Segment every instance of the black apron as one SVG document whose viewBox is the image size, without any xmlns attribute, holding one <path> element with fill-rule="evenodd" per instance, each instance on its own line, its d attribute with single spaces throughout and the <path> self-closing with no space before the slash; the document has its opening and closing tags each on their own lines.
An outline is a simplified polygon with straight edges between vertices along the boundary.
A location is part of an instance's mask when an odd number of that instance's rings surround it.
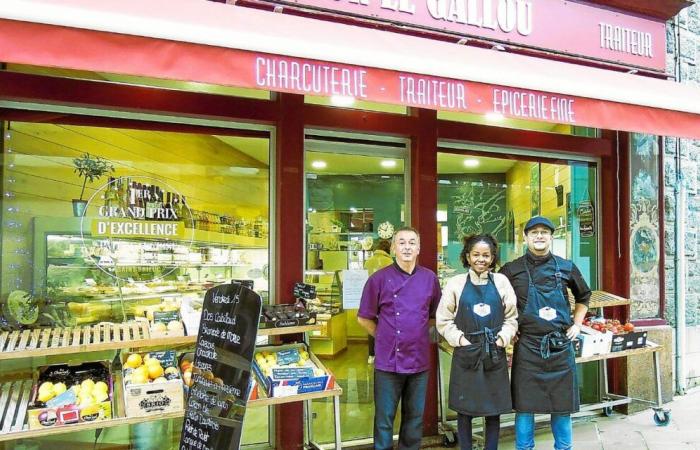
<svg viewBox="0 0 700 450">
<path fill-rule="evenodd" d="M 525 264 L 529 282 L 527 302 L 519 317 L 519 325 L 520 337 L 515 346 L 512 368 L 512 392 L 514 409 L 518 412 L 541 413 L 573 413 L 579 411 L 579 397 L 574 352 L 572 343 L 566 336 L 566 331 L 572 324 L 569 301 L 564 297 L 562 279 L 570 277 L 572 262 L 553 256 L 555 268 L 547 264 L 536 268 L 539 276 L 556 280 L 552 290 L 539 289 L 534 285 L 530 271 Z"/>
<path fill-rule="evenodd" d="M 500 330 L 504 321 L 504 307 L 499 293 L 490 274 L 486 285 L 475 286 L 471 281 L 467 273 L 467 281 L 460 297 L 454 324 L 464 333 L 471 345 L 455 347 L 453 354 L 449 386 L 449 407 L 459 413 L 474 416 L 489 416 L 503 414 L 512 410 L 507 361 L 504 349 L 496 345 L 497 334 Z"/>
</svg>

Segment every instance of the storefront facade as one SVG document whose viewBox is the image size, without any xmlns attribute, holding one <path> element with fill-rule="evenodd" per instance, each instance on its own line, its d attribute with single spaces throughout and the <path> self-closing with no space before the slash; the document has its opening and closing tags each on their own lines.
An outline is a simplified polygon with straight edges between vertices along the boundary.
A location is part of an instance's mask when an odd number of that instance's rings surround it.
<svg viewBox="0 0 700 450">
<path fill-rule="evenodd" d="M 504 13 L 489 17 L 471 1 L 447 14 L 448 3 L 428 2 L 443 25 L 437 40 L 358 27 L 367 17 L 343 18 L 355 25 L 318 20 L 331 6 L 312 2 L 303 8 L 255 3 L 256 8 L 188 0 L 171 9 L 166 3 L 89 6 L 76 2 L 19 2 L 3 10 L 0 38 L 9 44 L 0 56 L 6 67 L 0 73 L 3 131 L 3 197 L 2 298 L 19 289 L 43 299 L 40 323 L 49 324 L 72 318 L 76 323 L 115 322 L 141 311 L 84 305 L 74 300 L 122 297 L 163 293 L 162 300 L 193 285 L 193 292 L 229 278 L 251 278 L 268 303 L 289 303 L 295 282 L 313 283 L 325 297 L 326 328 L 309 336 L 310 347 L 335 374 L 344 391 L 341 407 L 342 439 L 349 443 L 371 443 L 371 369 L 367 364 L 365 337 L 354 323 L 355 306 L 336 278 L 338 272 L 362 268 L 383 223 L 414 225 L 422 234 L 420 263 L 446 277 L 461 269 L 456 261 L 461 235 L 482 230 L 494 233 L 503 244 L 501 260 L 516 258 L 522 248 L 522 225 L 531 214 L 543 214 L 559 225 L 555 251 L 576 261 L 592 287 L 632 299 L 632 306 L 607 309 L 606 317 L 654 325 L 663 323 L 663 209 L 661 136 L 698 137 L 697 90 L 657 79 L 665 71 L 663 11 L 623 13 L 628 28 L 607 24 L 609 9 L 585 6 L 597 33 L 595 47 L 546 53 L 552 41 L 523 42 L 541 20 L 531 2 L 504 2 Z M 71 199 L 87 199 L 87 210 L 102 218 L 112 195 L 120 197 L 120 183 L 111 178 L 135 184 L 144 192 L 162 191 L 175 214 L 181 218 L 190 248 L 180 251 L 181 239 L 170 239 L 168 257 L 126 238 L 139 254 L 128 270 L 96 276 L 70 261 L 77 247 L 70 242 L 77 229 L 92 258 L 108 260 L 99 245 L 85 244 L 83 226 L 71 210 Z M 306 441 L 332 442 L 332 402 L 325 400 L 249 410 L 243 443 L 296 449 Z M 153 429 L 123 426 L 103 441 L 123 446 L 143 432 L 165 433 L 176 443 L 181 423 L 176 419 Z M 75 160 L 86 153 L 103 158 L 111 168 L 98 183 L 75 176 Z M 438 433 L 438 357 L 435 353 L 424 425 L 427 434 Z M 14 362 L 9 374 L 67 360 L 59 356 Z M 611 388 L 624 394 L 627 382 L 625 365 L 609 364 Z M 480 23 L 487 33 L 445 43 L 447 33 L 462 33 L 456 27 Z M 598 394 L 597 365 L 583 370 L 583 379 L 596 380 L 584 395 Z M 411 16 L 411 2 L 395 2 L 392 12 Z M 338 11 L 366 16 L 348 9 L 373 4 L 359 2 L 338 7 Z M 414 20 L 415 34 L 437 32 Z M 558 11 L 563 22 L 584 12 Z M 301 334 L 281 337 L 283 341 L 300 340 Z M 649 76 L 623 73 L 630 68 Z M 142 195 L 145 216 L 149 195 Z"/>
</svg>

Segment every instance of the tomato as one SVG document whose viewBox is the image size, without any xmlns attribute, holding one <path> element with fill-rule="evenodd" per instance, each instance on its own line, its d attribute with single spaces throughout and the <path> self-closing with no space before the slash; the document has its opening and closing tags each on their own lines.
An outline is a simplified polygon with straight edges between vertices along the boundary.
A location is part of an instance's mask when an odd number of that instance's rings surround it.
<svg viewBox="0 0 700 450">
<path fill-rule="evenodd" d="M 635 328 L 635 326 L 631 323 L 627 322 L 623 327 L 624 331 L 627 332 L 633 332 Z"/>
</svg>

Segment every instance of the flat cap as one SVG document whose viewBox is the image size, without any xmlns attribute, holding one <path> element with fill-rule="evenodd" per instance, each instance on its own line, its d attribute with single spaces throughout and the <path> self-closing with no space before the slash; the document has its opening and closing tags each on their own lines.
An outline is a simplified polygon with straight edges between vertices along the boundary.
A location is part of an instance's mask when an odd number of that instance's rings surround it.
<svg viewBox="0 0 700 450">
<path fill-rule="evenodd" d="M 544 226 L 548 228 L 553 232 L 555 228 L 551 221 L 545 217 L 541 216 L 535 216 L 528 220 L 525 226 L 524 231 L 526 233 L 531 229 L 536 226 L 540 225 Z"/>
</svg>

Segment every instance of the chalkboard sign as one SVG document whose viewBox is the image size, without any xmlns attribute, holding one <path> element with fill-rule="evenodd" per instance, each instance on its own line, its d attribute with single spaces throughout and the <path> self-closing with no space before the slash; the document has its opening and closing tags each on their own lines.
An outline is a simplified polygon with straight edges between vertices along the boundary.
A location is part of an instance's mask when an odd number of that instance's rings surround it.
<svg viewBox="0 0 700 450">
<path fill-rule="evenodd" d="M 179 450 L 222 450 L 239 449 L 248 391 L 251 374 L 251 363 L 254 353 L 258 326 L 261 310 L 261 298 L 255 292 L 239 283 L 233 283 L 215 287 L 207 291 L 204 299 L 200 326 L 193 364 L 193 383 L 189 392 Z"/>
</svg>

